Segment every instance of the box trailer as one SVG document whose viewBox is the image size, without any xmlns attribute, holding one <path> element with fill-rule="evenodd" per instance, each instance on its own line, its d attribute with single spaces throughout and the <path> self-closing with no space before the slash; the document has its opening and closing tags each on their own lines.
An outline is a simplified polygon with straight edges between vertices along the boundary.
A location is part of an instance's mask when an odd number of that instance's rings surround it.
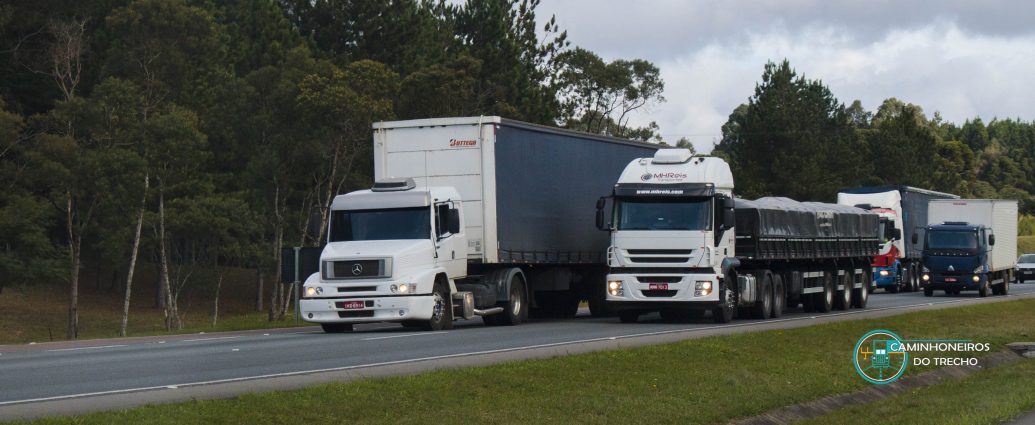
<svg viewBox="0 0 1035 425">
<path fill-rule="evenodd" d="M 1017 258 L 1018 205 L 1017 200 L 969 199 L 933 200 L 929 203 L 928 224 L 924 233 L 914 233 L 913 242 L 923 246 L 922 265 L 923 269 L 922 286 L 926 295 L 931 296 L 935 290 L 943 290 L 948 294 L 956 294 L 963 290 L 977 290 L 980 296 L 987 296 L 990 288 L 994 295 L 1006 295 Z"/>
<path fill-rule="evenodd" d="M 890 292 L 907 291 L 917 291 L 920 287 L 920 274 L 921 246 L 908 243 L 910 234 L 919 232 L 922 240 L 922 234 L 927 225 L 928 211 L 928 202 L 934 199 L 959 199 L 957 195 L 901 185 L 897 186 L 863 187 L 840 190 L 838 194 L 838 203 L 843 205 L 858 206 L 880 215 L 881 239 L 879 252 L 872 260 L 874 286 Z"/>
<path fill-rule="evenodd" d="M 653 154 L 658 145 L 578 132 L 493 117 L 463 117 L 413 120 L 376 123 L 373 128 L 374 188 L 338 196 L 332 204 L 328 244 L 321 256 L 324 274 L 313 274 L 304 286 L 303 319 L 323 324 L 327 331 L 350 330 L 352 322 L 395 321 L 437 329 L 450 326 L 453 318 L 482 316 L 487 324 L 517 324 L 526 319 L 530 307 L 553 316 L 574 316 L 581 300 L 588 299 L 595 314 L 602 313 L 607 236 L 595 230 L 592 207 L 598 197 L 608 193 L 622 166 L 633 158 Z M 352 277 L 355 268 L 365 270 Z M 378 271 L 368 276 L 371 267 Z"/>
</svg>

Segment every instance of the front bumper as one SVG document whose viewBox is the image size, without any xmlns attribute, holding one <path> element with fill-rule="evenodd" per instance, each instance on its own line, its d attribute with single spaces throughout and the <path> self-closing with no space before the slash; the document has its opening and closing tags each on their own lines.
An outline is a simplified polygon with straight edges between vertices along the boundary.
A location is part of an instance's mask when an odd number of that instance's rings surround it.
<svg viewBox="0 0 1035 425">
<path fill-rule="evenodd" d="M 1035 269 L 1017 269 L 1015 272 L 1015 277 L 1019 280 L 1035 280 Z"/>
<path fill-rule="evenodd" d="M 429 320 L 432 316 L 434 305 L 434 296 L 430 295 L 364 297 L 336 298 L 308 298 L 300 300 L 300 309 L 302 320 L 313 323 L 364 323 L 411 320 Z M 343 302 L 358 301 L 363 303 L 363 308 L 349 309 L 343 308 Z"/>
<path fill-rule="evenodd" d="M 873 270 L 874 283 L 876 287 L 883 288 L 891 286 L 895 286 L 899 284 L 895 267 L 875 267 Z M 881 276 L 880 271 L 885 271 L 889 274 L 886 276 Z"/>
<path fill-rule="evenodd" d="M 644 273 L 626 274 L 608 274 L 607 279 L 608 288 L 614 282 L 621 282 L 621 293 L 615 296 L 607 288 L 606 301 L 608 307 L 617 311 L 630 310 L 646 310 L 673 307 L 700 308 L 711 308 L 719 303 L 718 295 L 719 281 L 714 273 L 702 274 L 686 274 Z M 709 282 L 710 290 L 706 291 L 698 289 L 698 282 Z"/>
<path fill-rule="evenodd" d="M 939 290 L 978 290 L 985 284 L 987 277 L 981 274 L 971 274 L 947 275 L 929 272 L 924 274 L 930 278 L 926 281 L 921 278 L 921 287 L 926 289 Z M 974 282 L 974 276 L 978 276 L 978 281 Z"/>
</svg>

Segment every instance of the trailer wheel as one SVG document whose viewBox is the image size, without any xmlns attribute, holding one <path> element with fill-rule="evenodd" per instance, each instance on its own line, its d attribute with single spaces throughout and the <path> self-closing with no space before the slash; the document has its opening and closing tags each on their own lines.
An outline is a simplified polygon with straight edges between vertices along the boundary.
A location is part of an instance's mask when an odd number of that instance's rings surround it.
<svg viewBox="0 0 1035 425">
<path fill-rule="evenodd" d="M 432 331 L 436 331 L 452 329 L 453 325 L 452 307 L 450 303 L 451 299 L 448 288 L 440 279 L 437 279 L 433 291 L 434 303 L 432 317 L 424 323 L 422 327 L 426 330 Z"/>
<path fill-rule="evenodd" d="M 528 318 L 527 299 L 523 280 L 518 275 L 514 275 L 510 283 L 510 291 L 509 300 L 503 305 L 504 311 L 498 315 L 499 324 L 511 326 L 520 324 Z"/>
<path fill-rule="evenodd" d="M 830 271 L 826 271 L 824 274 L 824 291 L 819 294 L 814 294 L 815 310 L 822 313 L 826 313 L 832 310 L 834 301 L 835 289 Z"/>
<path fill-rule="evenodd" d="M 920 290 L 920 275 L 917 269 L 916 265 L 912 265 L 910 269 L 910 281 L 911 287 L 910 292 L 916 292 Z"/>
<path fill-rule="evenodd" d="M 349 323 L 322 323 L 321 327 L 325 333 L 336 333 L 353 332 L 353 324 Z"/>
<path fill-rule="evenodd" d="M 844 270 L 845 273 L 839 277 L 840 283 L 843 286 L 844 290 L 836 294 L 839 295 L 835 301 L 835 306 L 837 310 L 846 310 L 850 308 L 852 304 L 852 277 L 848 274 L 849 270 Z"/>
<path fill-rule="evenodd" d="M 783 310 L 786 304 L 786 295 L 784 291 L 784 286 L 782 276 L 778 274 L 773 276 L 773 304 L 771 314 L 771 318 L 778 318 L 782 316 Z"/>
<path fill-rule="evenodd" d="M 771 314 L 773 302 L 772 285 L 768 274 L 763 273 L 762 280 L 762 286 L 760 291 L 761 299 L 757 300 L 751 308 L 751 316 L 756 319 L 764 320 L 769 318 Z"/>
<path fill-rule="evenodd" d="M 635 311 L 622 311 L 618 313 L 619 318 L 622 323 L 633 323 L 637 322 L 641 312 Z"/>
<path fill-rule="evenodd" d="M 862 277 L 863 281 L 860 288 L 856 289 L 853 289 L 853 305 L 858 308 L 865 309 L 867 305 L 869 290 L 872 280 L 872 271 L 869 269 L 864 269 L 863 275 Z"/>
<path fill-rule="evenodd" d="M 1005 271 L 1003 274 L 1003 282 L 1001 285 L 1000 295 L 1004 296 L 1008 295 L 1009 289 L 1009 277 L 1008 275 Z"/>
</svg>

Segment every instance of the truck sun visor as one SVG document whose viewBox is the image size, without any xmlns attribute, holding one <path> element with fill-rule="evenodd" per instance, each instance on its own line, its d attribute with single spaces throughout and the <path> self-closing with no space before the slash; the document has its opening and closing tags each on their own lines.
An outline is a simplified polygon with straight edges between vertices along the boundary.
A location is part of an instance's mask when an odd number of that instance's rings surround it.
<svg viewBox="0 0 1035 425">
<path fill-rule="evenodd" d="M 416 186 L 414 180 L 411 178 L 390 178 L 376 181 L 370 191 L 377 192 L 404 191 L 414 189 Z"/>
<path fill-rule="evenodd" d="M 615 196 L 711 196 L 715 194 L 715 189 L 713 184 L 709 183 L 686 183 L 664 184 L 621 183 L 620 183 L 615 185 L 614 192 Z"/>
</svg>

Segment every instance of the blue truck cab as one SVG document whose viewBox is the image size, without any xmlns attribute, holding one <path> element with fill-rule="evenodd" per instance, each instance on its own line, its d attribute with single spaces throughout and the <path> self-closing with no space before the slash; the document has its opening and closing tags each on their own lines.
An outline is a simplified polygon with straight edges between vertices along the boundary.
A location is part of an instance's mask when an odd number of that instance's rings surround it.
<svg viewBox="0 0 1035 425">
<path fill-rule="evenodd" d="M 987 296 L 989 285 L 989 275 L 988 254 L 995 241 L 990 229 L 984 226 L 963 222 L 946 222 L 942 224 L 931 225 L 926 228 L 922 254 L 922 285 L 925 295 L 929 296 L 936 290 L 942 290 L 949 294 L 957 294 L 964 290 L 977 290 L 981 296 Z"/>
</svg>

